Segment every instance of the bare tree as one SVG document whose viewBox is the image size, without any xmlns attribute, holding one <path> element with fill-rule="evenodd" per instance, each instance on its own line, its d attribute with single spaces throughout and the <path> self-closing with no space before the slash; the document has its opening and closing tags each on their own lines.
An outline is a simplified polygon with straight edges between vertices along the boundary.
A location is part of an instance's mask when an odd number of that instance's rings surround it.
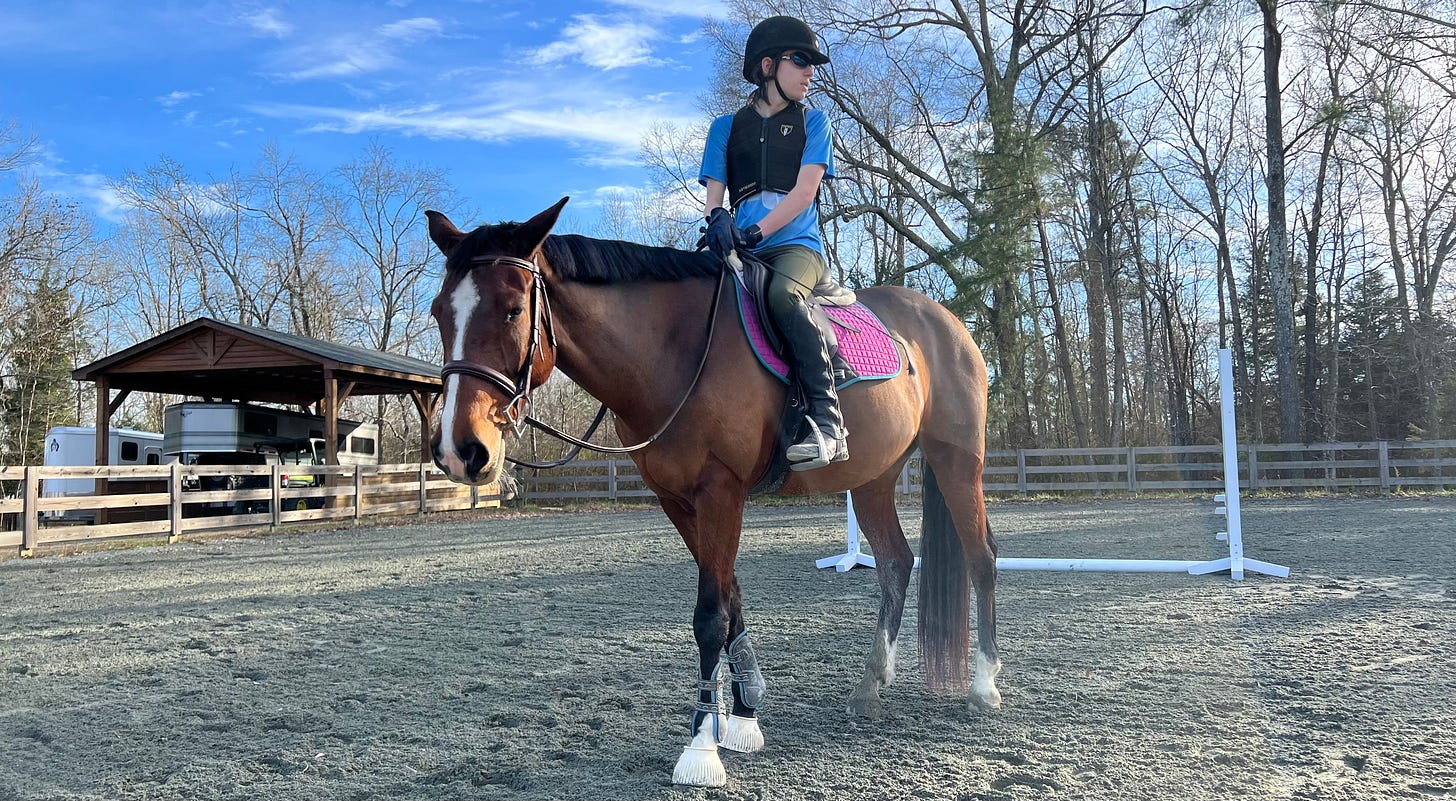
<svg viewBox="0 0 1456 801">
<path fill-rule="evenodd" d="M 328 225 L 337 199 L 322 177 L 300 166 L 292 156 L 282 153 L 276 144 L 271 142 L 264 147 L 253 174 L 247 179 L 247 211 L 258 219 L 253 227 L 252 251 L 263 261 L 263 271 L 279 284 L 292 331 L 306 336 L 325 339 L 335 338 L 338 329 L 340 278 L 333 270 L 331 247 L 333 229 Z"/>
<path fill-rule="evenodd" d="M 128 205 L 155 217 L 178 244 L 175 251 L 190 261 L 200 308 L 213 317 L 268 328 L 283 296 L 283 286 L 252 249 L 254 221 L 248 210 L 246 181 L 235 175 L 201 184 L 193 181 L 181 165 L 165 157 L 142 173 L 129 172 L 113 186 Z"/>
</svg>

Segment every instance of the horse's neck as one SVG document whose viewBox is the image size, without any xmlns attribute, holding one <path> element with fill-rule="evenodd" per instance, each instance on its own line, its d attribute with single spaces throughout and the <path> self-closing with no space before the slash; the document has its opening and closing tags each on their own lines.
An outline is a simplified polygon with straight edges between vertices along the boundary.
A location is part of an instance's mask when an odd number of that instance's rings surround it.
<svg viewBox="0 0 1456 801">
<path fill-rule="evenodd" d="M 657 420 L 675 406 L 690 380 L 701 356 L 712 286 L 707 281 L 641 282 L 606 284 L 559 282 L 551 288 L 558 344 L 557 368 L 627 422 Z"/>
</svg>

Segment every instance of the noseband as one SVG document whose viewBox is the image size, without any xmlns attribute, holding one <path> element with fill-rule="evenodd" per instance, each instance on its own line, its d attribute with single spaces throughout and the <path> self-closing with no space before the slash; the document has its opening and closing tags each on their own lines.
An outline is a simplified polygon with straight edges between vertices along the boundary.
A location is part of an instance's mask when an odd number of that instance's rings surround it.
<svg viewBox="0 0 1456 801">
<path fill-rule="evenodd" d="M 514 377 L 493 368 L 466 360 L 454 360 L 446 362 L 441 369 L 442 380 L 452 374 L 468 375 L 482 380 L 504 392 L 509 397 L 504 407 L 507 420 L 518 437 L 529 419 L 532 391 L 531 376 L 538 351 L 545 353 L 541 343 L 541 331 L 544 326 L 547 340 L 554 354 L 557 345 L 552 322 L 549 300 L 539 266 L 533 261 L 510 256 L 481 256 L 470 260 L 472 268 L 487 265 L 502 265 L 525 270 L 533 275 L 533 288 L 531 294 L 531 331 L 527 350 L 523 365 Z"/>
</svg>

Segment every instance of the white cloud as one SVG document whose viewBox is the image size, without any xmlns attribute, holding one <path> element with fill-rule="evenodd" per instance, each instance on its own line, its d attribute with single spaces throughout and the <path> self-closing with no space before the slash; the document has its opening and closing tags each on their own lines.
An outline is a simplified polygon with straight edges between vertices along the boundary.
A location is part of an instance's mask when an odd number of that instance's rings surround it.
<svg viewBox="0 0 1456 801">
<path fill-rule="evenodd" d="M 359 109 L 291 104 L 254 105 L 250 110 L 265 116 L 301 120 L 306 132 L 366 133 L 389 132 L 435 139 L 458 139 L 493 142 L 539 139 L 565 141 L 587 149 L 582 158 L 594 165 L 636 165 L 641 139 L 651 127 L 667 122 L 688 126 L 696 122 L 695 111 L 658 104 L 644 104 L 638 96 L 614 96 L 599 86 L 575 84 L 568 86 L 526 86 L 513 84 L 484 87 L 483 96 L 490 100 L 455 106 L 427 104 Z"/>
<path fill-rule="evenodd" d="M 409 42 L 414 42 L 437 37 L 443 35 L 444 31 L 443 25 L 437 20 L 429 17 L 420 17 L 397 21 L 378 28 L 378 32 L 386 38 Z"/>
<path fill-rule="evenodd" d="M 341 34 L 325 39 L 295 46 L 276 54 L 274 58 L 274 73 L 284 78 L 295 81 L 344 78 L 378 72 L 399 66 L 403 60 L 397 56 L 398 47 L 444 36 L 444 26 L 435 18 L 415 17 L 380 26 L 371 32 L 354 35 Z"/>
<path fill-rule="evenodd" d="M 269 8 L 258 12 L 240 17 L 243 22 L 250 26 L 257 35 L 262 36 L 282 39 L 292 34 L 294 29 L 293 25 L 282 18 L 279 9 Z"/>
<path fill-rule="evenodd" d="M 564 38 L 539 49 L 532 57 L 532 62 L 544 64 L 575 58 L 588 65 L 605 69 L 614 69 L 648 63 L 652 58 L 650 42 L 660 36 L 652 26 L 636 22 L 604 23 L 591 15 L 579 15 L 563 30 Z"/>
<path fill-rule="evenodd" d="M 107 176 L 95 174 L 73 174 L 56 172 L 52 174 L 48 183 L 50 190 L 56 194 L 81 200 L 98 216 L 111 223 L 121 223 L 131 208 L 111 186 L 111 179 Z"/>
<path fill-rule="evenodd" d="M 193 97 L 197 97 L 199 93 L 178 90 L 157 98 L 158 102 L 165 107 L 173 107 L 184 101 Z"/>
<path fill-rule="evenodd" d="M 334 40 L 329 42 L 315 43 L 305 48 L 296 48 L 283 55 L 283 60 L 294 65 L 282 69 L 285 78 L 297 81 L 325 78 L 341 78 L 375 72 L 391 67 L 399 63 L 397 58 L 385 48 L 365 45 L 357 40 Z"/>
<path fill-rule="evenodd" d="M 730 11 L 722 0 L 607 0 L 613 5 L 650 12 L 656 16 L 680 16 L 704 18 L 725 18 L 730 15 Z"/>
</svg>

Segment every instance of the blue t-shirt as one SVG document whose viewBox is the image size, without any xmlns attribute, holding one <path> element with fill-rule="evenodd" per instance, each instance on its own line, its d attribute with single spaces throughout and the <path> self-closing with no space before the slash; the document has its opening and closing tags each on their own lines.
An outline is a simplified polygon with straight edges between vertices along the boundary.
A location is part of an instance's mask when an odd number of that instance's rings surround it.
<svg viewBox="0 0 1456 801">
<path fill-rule="evenodd" d="M 800 165 L 823 164 L 825 169 L 824 181 L 835 178 L 832 150 L 832 131 L 827 116 L 819 109 L 805 108 L 805 146 Z M 756 250 L 791 244 L 805 245 L 824 256 L 825 250 L 819 228 L 819 211 L 817 197 L 813 203 L 782 228 L 765 238 Z M 709 178 L 727 185 L 727 146 L 734 114 L 717 117 L 710 126 L 698 181 L 704 186 Z M 742 201 L 735 210 L 735 221 L 738 227 L 745 229 L 763 220 L 786 195 L 773 191 L 761 191 Z"/>
</svg>

